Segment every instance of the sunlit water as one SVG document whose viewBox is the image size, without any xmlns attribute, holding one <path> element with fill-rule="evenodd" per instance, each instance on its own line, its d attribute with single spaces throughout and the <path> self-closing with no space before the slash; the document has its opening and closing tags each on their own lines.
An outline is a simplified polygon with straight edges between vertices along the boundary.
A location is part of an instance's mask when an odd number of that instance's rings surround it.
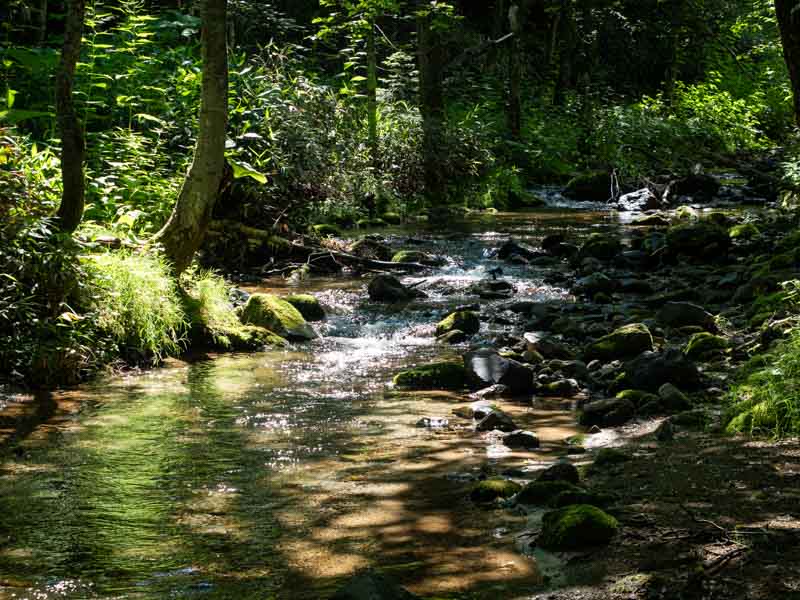
<svg viewBox="0 0 800 600">
<path fill-rule="evenodd" d="M 465 291 L 497 264 L 490 251 L 509 237 L 536 245 L 545 234 L 560 231 L 581 235 L 591 230 L 620 227 L 614 212 L 563 210 L 473 218 L 457 236 L 421 236 L 421 248 L 447 257 L 447 265 L 405 280 L 423 288 L 430 296 L 400 311 L 367 303 L 366 280 L 345 278 L 314 280 L 299 287 L 319 294 L 330 317 L 317 327 L 322 339 L 284 351 L 215 357 L 191 363 L 176 362 L 152 372 L 101 381 L 68 393 L 41 398 L 7 397 L 2 400 L 6 441 L 0 477 L 0 598 L 323 598 L 350 573 L 365 566 L 380 566 L 421 594 L 464 592 L 487 598 L 535 588 L 541 581 L 534 560 L 517 552 L 507 532 L 519 517 L 505 511 L 477 511 L 465 498 L 465 483 L 488 463 L 502 461 L 522 469 L 539 469 L 575 429 L 570 412 L 504 405 L 527 428 L 536 430 L 544 442 L 543 452 L 525 455 L 500 450 L 490 436 L 475 434 L 468 423 L 450 413 L 469 399 L 448 393 L 400 394 L 390 389 L 392 375 L 411 364 L 457 356 L 460 350 L 435 344 L 433 326 L 451 307 L 477 300 Z M 543 284 L 544 269 L 503 265 L 504 277 L 514 284 L 520 297 L 572 301 L 566 290 Z M 449 426 L 434 431 L 414 426 L 422 416 L 447 418 Z M 286 283 L 272 280 L 261 288 L 283 293 Z M 484 337 L 504 327 L 485 324 Z M 397 231 L 399 241 L 411 235 L 408 231 Z"/>
</svg>

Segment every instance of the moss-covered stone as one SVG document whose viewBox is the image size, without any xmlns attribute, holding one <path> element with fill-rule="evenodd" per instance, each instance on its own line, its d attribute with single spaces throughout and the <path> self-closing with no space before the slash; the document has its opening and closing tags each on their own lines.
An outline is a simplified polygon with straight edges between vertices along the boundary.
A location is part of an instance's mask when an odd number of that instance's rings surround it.
<svg viewBox="0 0 800 600">
<path fill-rule="evenodd" d="M 226 341 L 229 345 L 228 349 L 236 351 L 242 351 L 253 350 L 265 347 L 284 347 L 288 345 L 288 341 L 284 338 L 263 327 L 248 325 L 224 330 L 217 333 L 216 337 L 218 341 L 224 345 Z"/>
<path fill-rule="evenodd" d="M 594 464 L 593 462 L 594 467 L 602 467 L 619 464 L 630 460 L 630 456 L 626 453 L 620 450 L 613 448 L 602 448 L 595 453 Z"/>
<path fill-rule="evenodd" d="M 642 390 L 626 389 L 616 393 L 616 398 L 625 399 L 630 401 L 637 407 L 643 406 L 649 402 L 657 402 L 661 399 L 658 395 Z"/>
<path fill-rule="evenodd" d="M 314 296 L 310 294 L 296 294 L 285 297 L 285 300 L 297 309 L 307 321 L 319 321 L 325 319 L 325 313 L 318 299 Z"/>
<path fill-rule="evenodd" d="M 451 390 L 459 390 L 464 388 L 466 384 L 466 371 L 463 364 L 451 362 L 438 362 L 420 366 L 398 373 L 393 380 L 394 384 L 398 389 L 411 390 L 434 390 L 438 389 Z"/>
<path fill-rule="evenodd" d="M 377 218 L 365 218 L 357 221 L 356 224 L 359 228 L 379 228 L 384 227 L 388 224 L 383 219 Z"/>
<path fill-rule="evenodd" d="M 567 490 L 560 493 L 553 499 L 552 504 L 554 507 L 559 508 L 577 504 L 591 504 L 589 505 L 604 507 L 609 505 L 613 499 L 607 495 L 598 493 L 588 490 L 581 490 L 575 491 Z"/>
<path fill-rule="evenodd" d="M 684 351 L 688 358 L 696 359 L 707 356 L 716 352 L 724 350 L 729 347 L 729 343 L 725 338 L 705 332 L 692 335 Z"/>
<path fill-rule="evenodd" d="M 394 254 L 391 259 L 391 262 L 396 263 L 424 263 L 430 260 L 429 255 L 421 251 L 403 250 Z"/>
<path fill-rule="evenodd" d="M 619 239 L 608 234 L 593 233 L 586 238 L 579 250 L 577 257 L 579 262 L 586 258 L 595 258 L 601 260 L 611 260 L 617 256 L 622 249 L 621 243 Z"/>
<path fill-rule="evenodd" d="M 733 239 L 743 239 L 748 240 L 760 236 L 760 231 L 756 225 L 752 223 L 743 223 L 741 224 L 735 225 L 729 229 L 729 236 Z"/>
<path fill-rule="evenodd" d="M 382 214 L 380 218 L 387 223 L 393 225 L 398 225 L 402 223 L 402 217 L 400 214 L 393 212 L 387 212 Z"/>
<path fill-rule="evenodd" d="M 537 545 L 551 550 L 573 550 L 608 543 L 616 533 L 618 528 L 618 523 L 616 519 L 595 506 L 584 504 L 576 504 L 546 513 L 543 517 L 542 524 L 542 531 L 537 541 Z"/>
<path fill-rule="evenodd" d="M 596 341 L 587 347 L 584 355 L 587 362 L 596 359 L 607 361 L 618 359 L 629 358 L 653 349 L 653 338 L 648 328 L 643 323 L 634 323 L 622 327 Z"/>
<path fill-rule="evenodd" d="M 475 485 L 470 492 L 470 499 L 475 502 L 482 503 L 492 502 L 499 498 L 505 499 L 511 497 L 522 489 L 522 486 L 510 480 L 499 478 L 491 478 L 480 482 Z"/>
<path fill-rule="evenodd" d="M 527 484 L 520 490 L 516 501 L 522 504 L 538 505 L 543 506 L 552 505 L 556 497 L 563 492 L 569 491 L 575 493 L 584 491 L 583 489 L 569 482 L 561 480 L 556 480 L 552 481 L 534 481 Z"/>
<path fill-rule="evenodd" d="M 287 301 L 270 294 L 252 294 L 242 310 L 241 319 L 244 324 L 261 326 L 283 337 L 291 339 L 315 339 L 317 335 L 298 310 Z"/>
<path fill-rule="evenodd" d="M 387 261 L 391 260 L 394 253 L 392 249 L 387 245 L 373 240 L 368 237 L 364 237 L 354 242 L 349 248 L 349 252 L 354 255 L 359 257 Z"/>
<path fill-rule="evenodd" d="M 581 174 L 571 179 L 562 192 L 564 196 L 578 200 L 605 202 L 611 197 L 611 178 L 609 173 L 605 171 L 593 171 Z"/>
<path fill-rule="evenodd" d="M 692 224 L 679 225 L 667 230 L 667 247 L 672 254 L 712 260 L 726 255 L 730 244 L 730 239 L 727 231 L 723 228 L 708 222 L 701 222 Z"/>
<path fill-rule="evenodd" d="M 312 230 L 320 237 L 324 237 L 341 236 L 341 230 L 337 227 L 333 225 L 329 224 L 317 224 L 312 226 Z"/>
<path fill-rule="evenodd" d="M 436 331 L 436 335 L 440 336 L 457 329 L 462 331 L 466 334 L 471 335 L 479 332 L 480 326 L 480 320 L 476 312 L 466 310 L 453 312 L 437 324 Z"/>
</svg>

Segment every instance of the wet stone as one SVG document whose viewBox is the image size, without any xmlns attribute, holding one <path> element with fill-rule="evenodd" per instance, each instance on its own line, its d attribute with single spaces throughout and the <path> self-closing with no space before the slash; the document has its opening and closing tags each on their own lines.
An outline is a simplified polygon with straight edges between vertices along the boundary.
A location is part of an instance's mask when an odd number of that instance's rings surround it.
<svg viewBox="0 0 800 600">
<path fill-rule="evenodd" d="M 502 436 L 502 444 L 510 448 L 535 449 L 540 446 L 540 441 L 537 435 L 530 431 L 520 430 L 516 430 Z"/>
<path fill-rule="evenodd" d="M 511 416 L 497 409 L 493 409 L 482 419 L 476 424 L 476 431 L 483 432 L 497 430 L 505 432 L 512 432 L 518 429 Z"/>
<path fill-rule="evenodd" d="M 418 428 L 429 428 L 434 429 L 445 428 L 449 426 L 449 422 L 447 418 L 441 417 L 424 417 L 417 421 L 416 426 Z"/>
</svg>

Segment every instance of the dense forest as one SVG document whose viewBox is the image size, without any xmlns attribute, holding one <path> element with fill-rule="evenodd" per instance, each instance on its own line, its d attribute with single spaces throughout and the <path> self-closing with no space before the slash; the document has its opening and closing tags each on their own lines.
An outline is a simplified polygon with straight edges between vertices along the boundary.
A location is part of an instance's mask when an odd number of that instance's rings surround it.
<svg viewBox="0 0 800 600">
<path fill-rule="evenodd" d="M 797 496 L 800 419 L 800 6 L 791 0 L 271 0 L 6 0 L 0 7 L 0 591 L 13 597 L 476 598 L 794 598 L 800 591 Z M 47 528 L 73 541 L 55 549 L 39 538 L 34 513 L 48 514 Z"/>
</svg>

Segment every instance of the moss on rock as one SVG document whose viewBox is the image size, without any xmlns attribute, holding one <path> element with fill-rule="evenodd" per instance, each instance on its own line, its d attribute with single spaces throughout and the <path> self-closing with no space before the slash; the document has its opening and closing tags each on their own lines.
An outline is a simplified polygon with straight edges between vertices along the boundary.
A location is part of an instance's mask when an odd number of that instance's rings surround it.
<svg viewBox="0 0 800 600">
<path fill-rule="evenodd" d="M 542 522 L 542 531 L 537 541 L 538 546 L 553 550 L 573 550 L 585 547 L 606 544 L 611 540 L 618 530 L 618 523 L 615 518 L 596 507 L 588 504 L 575 504 L 544 514 Z"/>
<path fill-rule="evenodd" d="M 583 489 L 570 482 L 559 480 L 551 481 L 534 481 L 527 484 L 520 490 L 516 501 L 522 504 L 539 505 L 552 505 L 556 497 L 560 494 L 567 491 L 577 493 L 584 491 Z"/>
<path fill-rule="evenodd" d="M 287 302 L 296 308 L 307 321 L 319 321 L 325 319 L 325 313 L 318 299 L 314 296 L 310 294 L 294 294 L 284 298 Z"/>
<path fill-rule="evenodd" d="M 255 325 L 267 328 L 282 337 L 300 339 L 315 339 L 317 335 L 298 310 L 287 301 L 270 294 L 252 294 L 242 310 L 241 319 L 244 324 Z"/>
<path fill-rule="evenodd" d="M 594 233 L 589 235 L 581 246 L 577 256 L 578 261 L 588 258 L 595 258 L 601 260 L 610 260 L 616 257 L 623 248 L 619 239 L 607 234 Z"/>
<path fill-rule="evenodd" d="M 522 486 L 512 481 L 501 478 L 490 478 L 476 484 L 472 489 L 470 493 L 470 499 L 475 502 L 483 503 L 492 502 L 499 498 L 509 498 L 521 490 Z"/>
<path fill-rule="evenodd" d="M 729 347 L 729 343 L 725 338 L 705 332 L 692 335 L 684 351 L 688 358 L 696 359 L 707 356 L 716 352 L 724 350 Z"/>
<path fill-rule="evenodd" d="M 452 390 L 459 390 L 464 388 L 466 384 L 466 371 L 463 364 L 452 362 L 439 362 L 420 366 L 399 373 L 395 376 L 393 382 L 398 389 L 411 390 L 433 390 L 437 389 Z"/>
<path fill-rule="evenodd" d="M 437 324 L 436 331 L 436 336 L 441 336 L 455 330 L 459 330 L 468 335 L 478 333 L 480 326 L 480 321 L 476 312 L 466 310 L 453 312 Z"/>
<path fill-rule="evenodd" d="M 661 399 L 658 395 L 642 390 L 630 389 L 626 389 L 617 393 L 615 397 L 621 399 L 625 399 L 630 401 L 637 407 L 643 406 L 650 402 L 657 402 Z"/>
<path fill-rule="evenodd" d="M 341 230 L 337 227 L 333 225 L 329 224 L 317 224 L 312 226 L 312 230 L 320 237 L 324 237 L 341 236 Z"/>
<path fill-rule="evenodd" d="M 391 262 L 396 263 L 424 263 L 430 260 L 429 255 L 421 251 L 407 250 L 401 250 L 394 254 L 391 259 Z"/>
<path fill-rule="evenodd" d="M 632 357 L 653 349 L 653 338 L 648 328 L 643 323 L 634 323 L 622 327 L 590 344 L 585 351 L 585 358 L 587 362 L 596 359 L 607 361 Z"/>
</svg>

